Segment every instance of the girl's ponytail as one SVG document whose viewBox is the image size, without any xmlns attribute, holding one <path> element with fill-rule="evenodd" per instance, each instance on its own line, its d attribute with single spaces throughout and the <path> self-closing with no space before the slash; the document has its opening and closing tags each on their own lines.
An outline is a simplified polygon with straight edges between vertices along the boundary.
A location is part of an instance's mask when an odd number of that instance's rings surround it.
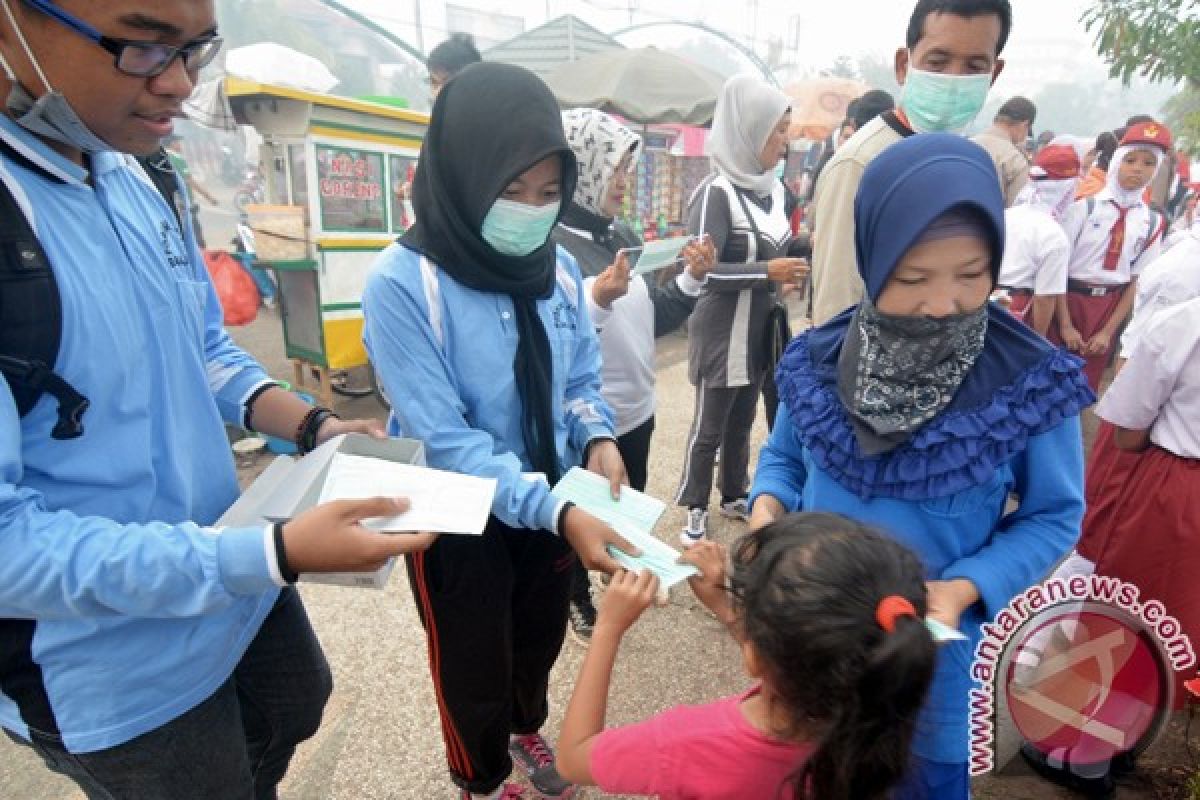
<svg viewBox="0 0 1200 800">
<path fill-rule="evenodd" d="M 937 647 L 919 616 L 908 615 L 897 618 L 894 631 L 887 633 L 871 653 L 858 680 L 857 691 L 851 693 L 830 722 L 817 750 L 802 770 L 795 785 L 796 797 L 806 800 L 869 800 L 883 797 L 908 771 L 912 736 L 920 709 L 933 676 Z"/>
<path fill-rule="evenodd" d="M 936 647 L 923 622 L 926 606 L 923 566 L 909 549 L 856 522 L 832 514 L 792 514 L 742 539 L 734 549 L 732 587 L 744 634 L 765 665 L 767 682 L 792 723 L 794 737 L 815 744 L 815 751 L 789 780 L 796 800 L 871 800 L 885 797 L 907 771 L 915 723 L 934 673 Z"/>
</svg>

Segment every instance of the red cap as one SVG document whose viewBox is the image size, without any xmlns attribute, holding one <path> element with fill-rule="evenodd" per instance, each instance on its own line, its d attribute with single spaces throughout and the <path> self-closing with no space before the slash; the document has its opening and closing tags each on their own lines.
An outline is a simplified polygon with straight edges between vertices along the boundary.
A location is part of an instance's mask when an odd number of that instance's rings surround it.
<svg viewBox="0 0 1200 800">
<path fill-rule="evenodd" d="M 1045 178 L 1052 180 L 1065 180 L 1079 177 L 1081 169 L 1081 164 L 1077 153 L 1072 146 L 1063 144 L 1055 145 L 1051 144 L 1040 150 L 1035 157 L 1034 166 L 1041 169 Z"/>
<path fill-rule="evenodd" d="M 1145 145 L 1153 145 L 1159 147 L 1165 152 L 1170 152 L 1172 145 L 1171 133 L 1168 127 L 1160 123 L 1153 122 L 1138 123 L 1128 128 L 1127 132 L 1120 142 L 1120 146 Z"/>
</svg>

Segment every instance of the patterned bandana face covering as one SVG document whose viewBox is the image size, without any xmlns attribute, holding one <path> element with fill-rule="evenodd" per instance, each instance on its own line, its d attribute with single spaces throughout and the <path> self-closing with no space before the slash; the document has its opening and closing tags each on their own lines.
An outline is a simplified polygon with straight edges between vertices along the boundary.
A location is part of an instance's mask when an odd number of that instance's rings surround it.
<svg viewBox="0 0 1200 800">
<path fill-rule="evenodd" d="M 891 315 L 879 312 L 869 299 L 864 300 L 852 321 L 838 361 L 838 394 L 847 410 L 860 447 L 867 456 L 878 455 L 895 449 L 949 405 L 954 395 L 983 350 L 987 331 L 987 303 L 974 312 L 941 318 Z"/>
</svg>

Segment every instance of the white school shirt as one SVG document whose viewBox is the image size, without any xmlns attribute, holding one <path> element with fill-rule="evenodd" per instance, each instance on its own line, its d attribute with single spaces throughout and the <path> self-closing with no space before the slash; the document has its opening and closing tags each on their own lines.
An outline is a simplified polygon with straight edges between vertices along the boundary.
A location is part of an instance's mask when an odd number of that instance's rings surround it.
<svg viewBox="0 0 1200 800">
<path fill-rule="evenodd" d="M 1132 430 L 1150 430 L 1150 438 L 1153 443 L 1179 456 L 1193 459 L 1200 458 L 1200 297 L 1153 315 L 1135 346 L 1130 358 L 1096 408 L 1097 415 L 1115 425 Z"/>
<path fill-rule="evenodd" d="M 1046 212 L 1028 205 L 1018 205 L 1005 210 L 1006 240 L 998 283 L 1003 286 L 1018 289 L 1030 289 L 1038 296 L 1060 295 L 1066 293 L 1070 243 L 1061 225 Z"/>
<path fill-rule="evenodd" d="M 1095 196 L 1092 213 L 1088 215 L 1088 199 L 1078 200 L 1070 206 L 1063 220 L 1063 226 L 1072 248 L 1069 264 L 1069 279 L 1100 286 L 1119 286 L 1127 284 L 1139 275 L 1142 269 L 1157 258 L 1161 250 L 1161 235 L 1157 230 L 1162 221 L 1161 215 L 1154 213 L 1143 203 L 1129 210 L 1125 220 L 1126 233 L 1123 248 L 1115 270 L 1105 270 L 1103 264 L 1113 226 L 1118 218 L 1118 211 L 1106 189 Z M 1147 247 L 1146 243 L 1149 236 L 1154 236 L 1154 241 Z"/>
<path fill-rule="evenodd" d="M 1194 227 L 1190 230 L 1181 232 L 1174 244 L 1146 267 L 1139 278 L 1131 320 L 1121 338 L 1120 356 L 1125 359 L 1130 356 L 1138 338 L 1150 319 L 1160 312 L 1200 296 L 1200 227 Z"/>
</svg>

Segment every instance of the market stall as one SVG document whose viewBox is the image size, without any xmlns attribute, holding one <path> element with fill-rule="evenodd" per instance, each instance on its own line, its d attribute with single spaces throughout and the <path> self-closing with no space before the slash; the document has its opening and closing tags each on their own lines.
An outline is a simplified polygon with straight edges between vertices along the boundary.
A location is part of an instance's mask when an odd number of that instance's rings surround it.
<svg viewBox="0 0 1200 800">
<path fill-rule="evenodd" d="M 237 122 L 253 126 L 262 137 L 259 164 L 265 183 L 265 204 L 247 206 L 250 227 L 254 228 L 258 262 L 275 270 L 278 279 L 286 356 L 293 361 L 296 386 L 302 386 L 310 369 L 317 377 L 319 394 L 326 405 L 333 405 L 332 373 L 368 364 L 362 338 L 361 297 L 367 275 L 376 256 L 413 222 L 409 191 L 419 149 L 428 125 L 428 115 L 376 102 L 343 98 L 275 85 L 256 83 L 232 77 L 226 79 L 225 90 Z"/>
</svg>

